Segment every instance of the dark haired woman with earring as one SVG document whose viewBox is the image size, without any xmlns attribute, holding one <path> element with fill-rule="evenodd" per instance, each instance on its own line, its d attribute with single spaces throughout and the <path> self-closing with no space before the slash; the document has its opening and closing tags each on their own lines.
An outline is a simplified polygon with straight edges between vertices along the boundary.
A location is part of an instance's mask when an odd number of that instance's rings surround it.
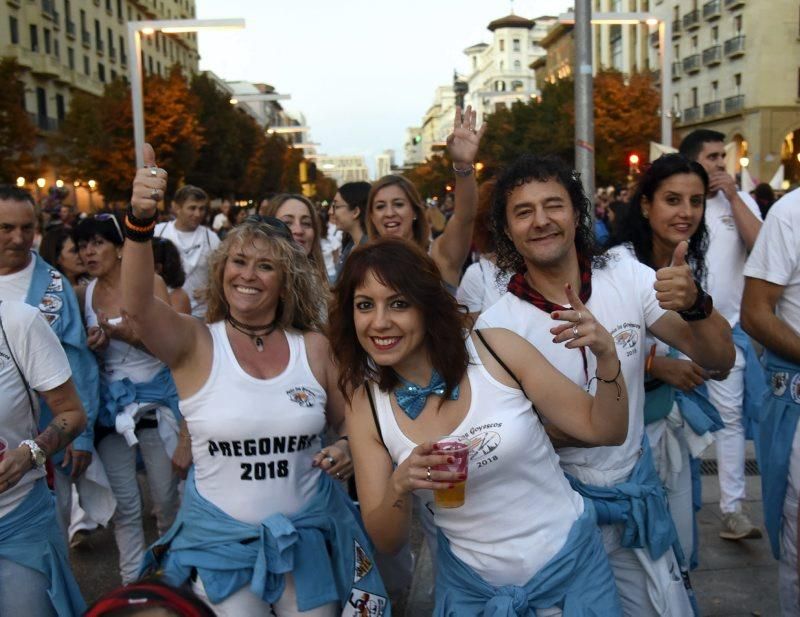
<svg viewBox="0 0 800 617">
<path fill-rule="evenodd" d="M 351 251 L 368 240 L 366 225 L 367 202 L 371 186 L 368 182 L 359 181 L 346 183 L 340 186 L 331 204 L 331 220 L 344 235 L 342 239 L 342 247 L 336 268 L 337 281 L 344 264 Z"/>
</svg>

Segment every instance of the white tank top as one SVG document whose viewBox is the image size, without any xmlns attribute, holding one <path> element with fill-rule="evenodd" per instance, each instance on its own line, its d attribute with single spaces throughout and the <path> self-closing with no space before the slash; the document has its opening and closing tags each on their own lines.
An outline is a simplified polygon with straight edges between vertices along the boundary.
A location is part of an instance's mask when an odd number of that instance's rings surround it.
<svg viewBox="0 0 800 617">
<path fill-rule="evenodd" d="M 100 368 L 103 378 L 109 382 L 116 381 L 126 378 L 137 384 L 149 381 L 165 366 L 162 362 L 147 352 L 116 339 L 110 339 L 108 346 L 100 354 Z M 98 279 L 93 279 L 87 286 L 85 293 L 85 305 L 84 309 L 86 324 L 90 327 L 98 325 L 98 319 L 92 305 L 94 290 Z M 108 320 L 113 325 L 120 323 L 121 317 Z"/>
<path fill-rule="evenodd" d="M 434 521 L 446 536 L 455 555 L 492 585 L 522 585 L 538 572 L 564 545 L 573 523 L 583 512 L 583 499 L 572 490 L 559 465 L 559 460 L 531 404 L 521 390 L 503 385 L 491 376 L 481 362 L 472 341 L 467 339 L 471 362 L 467 370 L 472 396 L 468 413 L 452 434 L 469 437 L 471 444 L 465 505 L 455 509 L 437 509 L 433 504 L 433 491 L 415 491 L 416 495 L 434 512 Z M 376 409 L 384 442 L 394 462 L 401 464 L 416 446 L 400 429 L 391 406 L 390 395 L 382 392 L 373 384 Z"/>
<path fill-rule="evenodd" d="M 191 435 L 196 485 L 199 493 L 235 519 L 254 525 L 276 512 L 289 515 L 299 510 L 316 492 L 321 470 L 312 466 L 312 460 L 322 447 L 320 436 L 325 428 L 327 395 L 311 371 L 302 334 L 292 331 L 283 331 L 289 343 L 290 357 L 285 370 L 278 376 L 268 379 L 260 379 L 247 374 L 238 363 L 229 342 L 224 320 L 208 326 L 213 339 L 213 359 L 210 377 L 197 393 L 181 401 L 181 409 Z"/>
</svg>

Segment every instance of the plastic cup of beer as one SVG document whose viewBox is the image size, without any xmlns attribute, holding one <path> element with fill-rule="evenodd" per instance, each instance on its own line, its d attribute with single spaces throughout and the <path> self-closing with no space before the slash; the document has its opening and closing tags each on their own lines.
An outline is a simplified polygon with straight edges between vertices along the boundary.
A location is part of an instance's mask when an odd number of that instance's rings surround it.
<svg viewBox="0 0 800 617">
<path fill-rule="evenodd" d="M 434 445 L 434 449 L 437 454 L 445 454 L 453 458 L 453 462 L 435 466 L 436 471 L 446 471 L 459 473 L 466 476 L 468 468 L 469 452 L 469 443 L 460 437 L 452 436 L 447 436 L 438 440 Z M 453 487 L 434 491 L 434 501 L 436 506 L 440 508 L 457 508 L 463 505 L 465 500 L 466 477 L 463 481 L 453 483 Z"/>
<path fill-rule="evenodd" d="M 0 461 L 2 461 L 3 460 L 5 455 L 8 448 L 8 443 L 4 438 L 0 437 Z"/>
</svg>

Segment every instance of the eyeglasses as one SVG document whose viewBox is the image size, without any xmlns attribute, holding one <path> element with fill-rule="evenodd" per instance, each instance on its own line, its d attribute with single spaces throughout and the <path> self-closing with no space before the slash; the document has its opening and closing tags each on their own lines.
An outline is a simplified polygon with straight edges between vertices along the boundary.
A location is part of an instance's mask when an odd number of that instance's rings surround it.
<svg viewBox="0 0 800 617">
<path fill-rule="evenodd" d="M 266 227 L 272 235 L 276 235 L 284 238 L 290 241 L 293 241 L 293 237 L 291 231 L 285 222 L 275 217 L 255 214 L 247 216 L 244 220 L 245 223 L 251 223 Z"/>
<path fill-rule="evenodd" d="M 102 221 L 104 222 L 110 220 L 113 222 L 115 228 L 121 242 L 124 242 L 124 235 L 120 226 L 119 222 L 116 217 L 112 214 L 108 213 L 102 213 L 94 216 L 94 220 Z"/>
</svg>

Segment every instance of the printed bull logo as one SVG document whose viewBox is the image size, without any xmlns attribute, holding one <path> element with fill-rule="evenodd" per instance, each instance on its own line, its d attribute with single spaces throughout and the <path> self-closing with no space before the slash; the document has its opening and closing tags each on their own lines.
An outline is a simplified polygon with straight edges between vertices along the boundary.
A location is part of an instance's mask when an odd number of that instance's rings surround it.
<svg viewBox="0 0 800 617">
<path fill-rule="evenodd" d="M 771 375 L 770 384 L 773 394 L 779 397 L 783 395 L 787 388 L 789 375 L 785 372 L 778 372 Z"/>
<path fill-rule="evenodd" d="M 304 387 L 296 387 L 287 391 L 287 394 L 290 400 L 303 407 L 312 407 L 316 400 L 316 395 L 308 389 Z"/>
<path fill-rule="evenodd" d="M 626 350 L 635 348 L 638 342 L 639 334 L 635 329 L 626 329 L 619 332 L 614 336 L 615 342 L 617 345 Z"/>
</svg>

